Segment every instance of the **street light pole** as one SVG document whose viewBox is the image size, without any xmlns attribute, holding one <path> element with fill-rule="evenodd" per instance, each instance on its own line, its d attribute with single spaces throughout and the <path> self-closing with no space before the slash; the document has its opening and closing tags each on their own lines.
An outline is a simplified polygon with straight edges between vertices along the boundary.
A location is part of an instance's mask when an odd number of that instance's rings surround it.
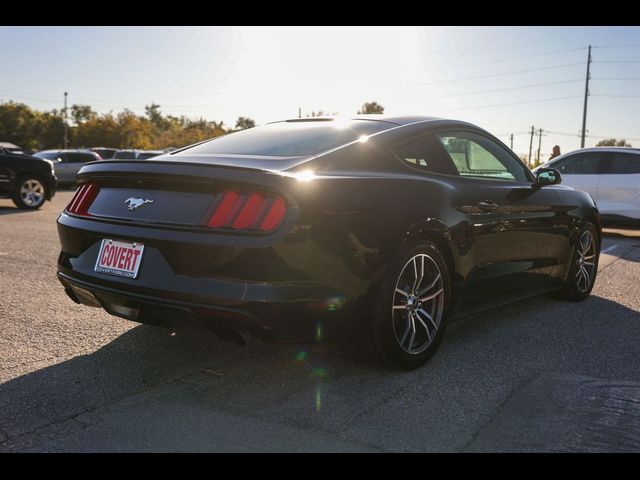
<svg viewBox="0 0 640 480">
<path fill-rule="evenodd" d="M 68 133 L 67 112 L 67 102 L 68 92 L 64 91 L 64 104 L 63 115 L 64 129 L 63 148 L 66 149 L 68 148 Z"/>
</svg>

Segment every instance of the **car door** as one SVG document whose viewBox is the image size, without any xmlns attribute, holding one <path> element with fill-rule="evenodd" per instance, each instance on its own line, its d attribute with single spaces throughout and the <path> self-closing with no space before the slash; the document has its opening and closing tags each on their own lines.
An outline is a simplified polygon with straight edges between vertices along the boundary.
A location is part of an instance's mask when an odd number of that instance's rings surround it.
<svg viewBox="0 0 640 480">
<path fill-rule="evenodd" d="M 606 160 L 607 151 L 589 151 L 587 152 L 578 152 L 554 163 L 550 167 L 561 171 L 563 184 L 568 185 L 582 191 L 589 193 L 594 200 L 599 204 L 599 184 L 601 180 Z"/>
<path fill-rule="evenodd" d="M 74 170 L 75 166 L 70 162 L 68 157 L 68 153 L 60 153 L 54 163 L 55 172 L 59 183 L 69 183 L 75 181 L 75 172 Z"/>
<path fill-rule="evenodd" d="M 459 176 L 451 180 L 456 183 L 454 206 L 466 224 L 468 249 L 464 259 L 465 295 L 471 302 L 496 294 L 547 285 L 551 279 L 560 276 L 570 248 L 568 237 L 567 206 L 562 206 L 554 186 L 540 187 L 536 186 L 534 177 L 524 164 L 510 151 L 496 140 L 479 132 L 442 130 L 435 133 L 452 159 Z"/>
<path fill-rule="evenodd" d="M 77 174 L 84 164 L 90 161 L 97 160 L 94 156 L 86 153 L 80 152 L 68 152 L 66 156 L 68 164 L 68 170 L 69 178 L 67 181 L 75 183 Z"/>
<path fill-rule="evenodd" d="M 626 152 L 613 152 L 608 154 L 608 160 L 599 182 L 596 202 L 602 215 L 619 216 L 640 219 L 640 153 Z"/>
</svg>

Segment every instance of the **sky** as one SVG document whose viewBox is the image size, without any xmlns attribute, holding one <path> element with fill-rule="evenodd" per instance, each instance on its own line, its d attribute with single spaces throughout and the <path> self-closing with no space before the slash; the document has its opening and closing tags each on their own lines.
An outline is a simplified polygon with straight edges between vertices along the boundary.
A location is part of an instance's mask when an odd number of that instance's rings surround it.
<svg viewBox="0 0 640 480">
<path fill-rule="evenodd" d="M 513 150 L 528 156 L 531 126 L 535 126 L 534 158 L 542 128 L 541 149 L 543 160 L 557 143 L 563 153 L 580 147 L 588 45 L 593 45 L 586 146 L 592 146 L 603 137 L 626 138 L 633 146 L 640 146 L 640 27 L 399 27 L 0 27 L 0 56 L 4 68 L 0 80 L 0 101 L 18 101 L 42 110 L 61 109 L 65 90 L 70 104 L 88 104 L 99 112 L 118 112 L 126 108 L 143 114 L 145 104 L 158 103 L 163 113 L 216 120 L 233 127 L 238 116 L 249 116 L 259 124 L 298 116 L 298 108 L 304 116 L 315 110 L 346 115 L 354 115 L 364 102 L 375 101 L 383 105 L 387 114 L 422 114 L 469 121 L 489 131 L 509 145 L 513 133 Z"/>
</svg>

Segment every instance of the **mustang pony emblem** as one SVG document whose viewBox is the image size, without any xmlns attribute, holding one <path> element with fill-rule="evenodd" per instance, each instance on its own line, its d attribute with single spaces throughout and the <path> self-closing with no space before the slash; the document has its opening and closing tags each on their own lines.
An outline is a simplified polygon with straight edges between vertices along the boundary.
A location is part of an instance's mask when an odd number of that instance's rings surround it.
<svg viewBox="0 0 640 480">
<path fill-rule="evenodd" d="M 126 199 L 124 203 L 128 205 L 127 206 L 130 211 L 134 211 L 145 204 L 149 203 L 153 203 L 154 200 L 138 198 L 131 197 L 127 199 Z"/>
</svg>

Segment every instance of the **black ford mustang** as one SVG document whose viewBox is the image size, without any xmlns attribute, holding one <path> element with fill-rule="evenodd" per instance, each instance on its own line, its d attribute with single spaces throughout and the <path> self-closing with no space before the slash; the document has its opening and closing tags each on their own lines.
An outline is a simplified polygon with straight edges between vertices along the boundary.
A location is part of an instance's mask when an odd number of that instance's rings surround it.
<svg viewBox="0 0 640 480">
<path fill-rule="evenodd" d="M 601 231 L 598 211 L 590 195 L 560 185 L 560 172 L 543 168 L 535 177 L 511 151 L 486 131 L 464 122 L 425 117 L 363 116 L 351 119 L 301 119 L 278 122 L 221 137 L 144 161 L 102 161 L 85 165 L 77 176 L 81 187 L 57 221 L 61 245 L 58 276 L 70 297 L 77 302 L 102 307 L 112 314 L 145 323 L 178 325 L 200 320 L 224 338 L 244 341 L 251 335 L 266 339 L 292 341 L 331 338 L 356 338 L 371 357 L 406 369 L 423 364 L 436 350 L 450 318 L 556 289 L 569 300 L 582 300 L 589 295 L 596 277 Z"/>
</svg>

